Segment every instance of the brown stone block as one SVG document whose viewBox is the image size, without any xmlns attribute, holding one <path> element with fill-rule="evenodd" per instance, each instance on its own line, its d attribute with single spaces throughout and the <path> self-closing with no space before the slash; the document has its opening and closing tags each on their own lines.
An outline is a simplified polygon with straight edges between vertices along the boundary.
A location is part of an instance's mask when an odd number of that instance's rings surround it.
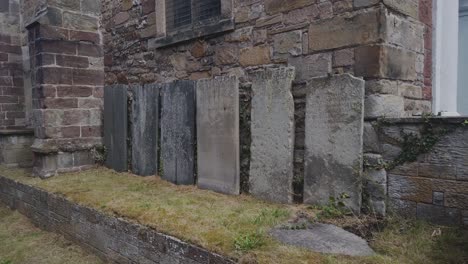
<svg viewBox="0 0 468 264">
<path fill-rule="evenodd" d="M 456 179 L 457 167 L 453 165 L 449 164 L 440 164 L 424 163 L 420 163 L 419 166 L 418 176 L 421 177 L 435 178 L 446 179 Z"/>
<path fill-rule="evenodd" d="M 290 0 L 286 1 L 282 0 L 266 0 L 265 3 L 265 11 L 269 14 L 276 14 L 274 13 L 284 12 L 303 7 L 317 3 L 316 2 L 316 0 Z"/>
<path fill-rule="evenodd" d="M 57 96 L 60 97 L 88 97 L 92 95 L 93 93 L 93 89 L 92 87 L 80 86 L 58 86 L 57 89 Z"/>
<path fill-rule="evenodd" d="M 235 46 L 229 45 L 231 46 L 223 45 L 215 48 L 215 53 L 214 60 L 217 65 L 224 65 L 237 63 L 239 59 L 239 48 Z"/>
<path fill-rule="evenodd" d="M 392 9 L 393 9 L 401 13 L 412 17 L 416 19 L 420 18 L 419 17 L 419 0 L 383 0 L 383 3 Z"/>
<path fill-rule="evenodd" d="M 68 41 L 60 40 L 38 40 L 36 46 L 38 54 L 39 52 L 54 53 L 62 54 L 75 55 L 76 53 L 76 44 L 77 43 Z"/>
<path fill-rule="evenodd" d="M 465 196 L 468 195 L 468 182 L 463 182 L 459 181 L 438 179 L 419 178 L 399 176 L 390 174 L 388 177 L 389 187 L 389 195 L 394 198 L 399 198 L 419 202 L 432 203 L 432 196 L 433 192 L 461 194 Z"/>
<path fill-rule="evenodd" d="M 78 126 L 70 126 L 66 127 L 62 127 L 60 128 L 62 136 L 62 137 L 67 138 L 73 138 L 80 137 L 80 127 Z"/>
<path fill-rule="evenodd" d="M 96 17 L 93 17 L 76 13 L 75 13 L 64 11 L 63 14 L 63 25 L 65 28 L 77 30 L 94 31 L 98 30 L 98 21 Z"/>
<path fill-rule="evenodd" d="M 102 137 L 102 126 L 82 126 L 81 129 L 81 137 Z"/>
<path fill-rule="evenodd" d="M 21 54 L 22 52 L 21 48 L 20 46 L 5 44 L 0 43 L 0 52 L 16 54 Z"/>
<path fill-rule="evenodd" d="M 95 98 L 81 98 L 79 99 L 78 100 L 78 107 L 83 109 L 100 108 L 103 106 L 103 102 L 101 99 Z"/>
<path fill-rule="evenodd" d="M 308 31 L 309 39 L 309 52 L 313 52 L 338 48 L 361 44 L 367 44 L 376 42 L 381 39 L 380 26 L 380 11 L 376 9 L 367 12 L 355 14 L 348 16 L 337 16 L 330 19 L 320 21 L 311 24 Z"/>
<path fill-rule="evenodd" d="M 0 77 L 0 86 L 12 86 L 13 82 L 12 84 L 12 78 L 10 77 Z"/>
<path fill-rule="evenodd" d="M 40 66 L 55 65 L 55 55 L 46 53 L 41 53 L 35 56 L 35 66 Z"/>
<path fill-rule="evenodd" d="M 9 44 L 11 44 L 11 36 L 6 34 L 1 34 L 0 32 L 0 43 Z"/>
<path fill-rule="evenodd" d="M 90 114 L 91 113 L 87 110 L 78 109 L 74 110 L 65 110 L 63 114 L 63 120 L 62 125 L 69 126 L 85 125 L 89 124 Z"/>
<path fill-rule="evenodd" d="M 44 108 L 49 109 L 60 109 L 77 108 L 78 106 L 78 102 L 76 98 L 46 98 L 44 101 Z"/>
<path fill-rule="evenodd" d="M 445 206 L 450 207 L 464 209 L 468 210 L 468 190 L 466 190 L 465 194 L 455 193 L 449 193 L 451 192 L 445 193 Z"/>
<path fill-rule="evenodd" d="M 74 30 L 70 30 L 69 32 L 70 36 L 70 40 L 77 41 L 81 41 L 90 42 L 94 44 L 100 44 L 100 38 L 99 34 L 90 32 L 78 31 Z"/>
<path fill-rule="evenodd" d="M 72 81 L 74 78 L 73 74 L 72 69 L 67 68 L 47 67 L 42 67 L 38 70 L 36 79 L 39 84 L 72 84 Z"/>
<path fill-rule="evenodd" d="M 54 86 L 46 85 L 41 85 L 41 86 L 34 88 L 33 88 L 32 92 L 33 98 L 39 99 L 46 98 L 52 98 L 56 97 L 56 89 Z"/>
<path fill-rule="evenodd" d="M 6 53 L 0 53 L 0 61 L 6 61 L 4 62 L 8 61 L 8 54 Z"/>
<path fill-rule="evenodd" d="M 23 87 L 18 88 L 14 87 L 0 87 L 0 91 L 2 95 L 20 96 L 22 96 L 24 95 L 24 91 Z"/>
<path fill-rule="evenodd" d="M 78 43 L 78 55 L 84 56 L 95 57 L 102 57 L 103 55 L 103 47 L 99 45 L 91 44 L 80 43 L 79 45 Z"/>
<path fill-rule="evenodd" d="M 13 104 L 4 104 L 0 105 L 1 112 L 2 111 L 4 112 L 9 111 L 18 111 L 16 112 L 22 111 L 24 110 L 22 105 L 20 104 L 15 103 Z"/>
<path fill-rule="evenodd" d="M 104 87 L 95 87 L 93 90 L 93 97 L 98 98 L 103 98 L 104 96 Z"/>
<path fill-rule="evenodd" d="M 56 64 L 59 66 L 69 67 L 76 68 L 88 68 L 89 66 L 89 62 L 87 57 L 77 56 L 60 55 L 56 55 Z"/>
<path fill-rule="evenodd" d="M 36 37 L 37 38 L 55 40 L 68 40 L 69 38 L 69 33 L 67 29 L 65 29 L 58 27 L 47 25 L 42 24 L 37 28 Z"/>
<path fill-rule="evenodd" d="M 23 118 L 25 118 L 25 112 L 21 111 L 23 112 L 7 112 L 6 115 L 7 119 Z"/>
<path fill-rule="evenodd" d="M 155 1 L 153 0 L 142 0 L 141 6 L 142 10 L 142 15 L 146 15 L 151 13 L 155 11 Z"/>
<path fill-rule="evenodd" d="M 260 46 L 258 46 L 245 48 L 240 50 L 240 54 L 239 63 L 243 66 L 253 66 L 267 64 L 271 63 L 270 48 L 271 47 L 264 45 Z"/>
<path fill-rule="evenodd" d="M 80 1 L 74 0 L 49 0 L 49 5 L 55 7 L 56 7 L 67 10 L 80 11 Z"/>
<path fill-rule="evenodd" d="M 417 79 L 416 65 L 417 61 L 417 56 L 415 52 L 413 52 L 389 46 L 377 45 L 367 46 L 357 47 L 355 50 L 355 75 L 359 76 L 377 78 L 383 78 L 405 80 L 410 80 L 412 81 Z"/>
<path fill-rule="evenodd" d="M 104 83 L 104 72 L 100 70 L 93 70 L 77 69 L 73 69 L 73 83 L 76 85 L 103 85 Z"/>
</svg>

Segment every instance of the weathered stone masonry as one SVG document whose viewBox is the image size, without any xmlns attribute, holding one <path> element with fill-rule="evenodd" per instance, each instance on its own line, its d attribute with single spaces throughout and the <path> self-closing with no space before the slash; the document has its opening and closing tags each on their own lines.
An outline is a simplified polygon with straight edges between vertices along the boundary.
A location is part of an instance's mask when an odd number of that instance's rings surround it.
<svg viewBox="0 0 468 264">
<path fill-rule="evenodd" d="M 82 1 L 47 1 L 34 16 L 27 26 L 33 83 L 33 126 L 36 138 L 32 148 L 35 154 L 34 173 L 42 177 L 47 177 L 60 172 L 76 170 L 90 166 L 94 163 L 89 153 L 90 149 L 101 143 L 103 82 L 104 76 L 103 69 L 102 38 L 99 32 L 99 20 L 100 10 L 98 1 L 80 0 Z"/>
<path fill-rule="evenodd" d="M 20 25 L 20 0 L 5 0 L 0 2 L 0 129 L 4 129 L 9 128 L 13 129 L 24 128 L 26 125 L 26 118 L 24 106 L 25 101 L 24 97 L 23 66 L 23 61 L 21 43 L 22 39 Z"/>
</svg>

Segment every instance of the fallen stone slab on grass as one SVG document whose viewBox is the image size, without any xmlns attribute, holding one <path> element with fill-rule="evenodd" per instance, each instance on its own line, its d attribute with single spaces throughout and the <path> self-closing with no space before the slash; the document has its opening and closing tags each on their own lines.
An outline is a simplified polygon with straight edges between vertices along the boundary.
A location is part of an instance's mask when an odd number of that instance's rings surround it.
<svg viewBox="0 0 468 264">
<path fill-rule="evenodd" d="M 306 248 L 316 252 L 331 254 L 337 254 L 355 256 L 369 256 L 375 254 L 373 250 L 369 246 L 365 240 L 343 229 L 333 225 L 325 224 L 312 224 L 308 229 L 296 230 L 276 228 L 271 231 L 272 236 L 284 244 Z"/>
</svg>

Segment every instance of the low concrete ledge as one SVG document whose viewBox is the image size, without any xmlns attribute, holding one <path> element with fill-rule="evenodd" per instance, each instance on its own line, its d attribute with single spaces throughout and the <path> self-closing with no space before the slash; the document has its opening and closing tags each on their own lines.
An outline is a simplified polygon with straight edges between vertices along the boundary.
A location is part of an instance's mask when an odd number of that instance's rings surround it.
<svg viewBox="0 0 468 264">
<path fill-rule="evenodd" d="M 155 231 L 151 228 L 130 222 L 124 219 L 106 215 L 94 209 L 73 203 L 61 196 L 0 176 L 0 201 L 31 219 L 34 224 L 42 229 L 64 235 L 68 239 L 74 242 L 103 259 L 112 263 L 168 263 L 211 264 L 236 263 L 232 260 L 199 247 L 182 241 L 178 239 Z"/>
</svg>

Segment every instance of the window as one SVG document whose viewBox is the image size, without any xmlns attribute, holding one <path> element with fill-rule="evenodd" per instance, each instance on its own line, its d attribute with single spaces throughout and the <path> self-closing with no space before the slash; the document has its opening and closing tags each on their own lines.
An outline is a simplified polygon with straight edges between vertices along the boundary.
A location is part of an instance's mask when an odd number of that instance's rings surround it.
<svg viewBox="0 0 468 264">
<path fill-rule="evenodd" d="M 173 44 L 195 38 L 234 29 L 234 24 L 232 10 L 232 4 L 233 0 L 156 0 L 156 17 L 157 37 L 149 42 L 150 48 L 157 48 Z"/>
</svg>

